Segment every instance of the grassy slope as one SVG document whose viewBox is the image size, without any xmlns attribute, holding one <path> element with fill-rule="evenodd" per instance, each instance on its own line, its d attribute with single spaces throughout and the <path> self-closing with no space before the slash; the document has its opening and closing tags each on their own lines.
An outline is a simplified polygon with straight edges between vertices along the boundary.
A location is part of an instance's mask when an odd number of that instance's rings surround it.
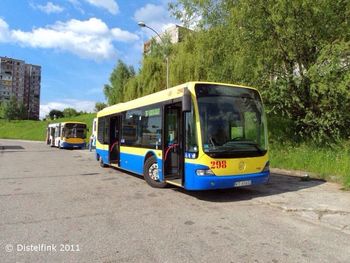
<svg viewBox="0 0 350 263">
<path fill-rule="evenodd" d="M 35 140 L 40 141 L 44 141 L 46 136 L 46 128 L 49 123 L 69 121 L 78 121 L 83 122 L 87 124 L 89 128 L 88 138 L 90 137 L 93 118 L 97 115 L 95 114 L 86 114 L 78 116 L 75 117 L 58 119 L 54 121 L 32 121 L 28 120 L 14 121 L 9 122 L 4 120 L 0 119 L 0 138 L 11 139 Z"/>
<path fill-rule="evenodd" d="M 313 173 L 313 177 L 320 178 L 341 183 L 348 189 L 350 189 L 350 153 L 348 143 L 344 143 L 344 145 L 331 148 L 322 148 L 304 144 L 294 146 L 287 144 L 284 145 L 275 143 L 271 145 L 270 149 L 271 167 L 305 171 Z"/>
</svg>

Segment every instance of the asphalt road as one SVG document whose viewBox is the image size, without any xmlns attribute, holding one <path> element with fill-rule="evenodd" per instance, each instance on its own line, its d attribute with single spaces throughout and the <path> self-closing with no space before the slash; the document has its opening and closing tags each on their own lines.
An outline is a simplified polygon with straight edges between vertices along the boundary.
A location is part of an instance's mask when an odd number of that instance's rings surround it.
<svg viewBox="0 0 350 263">
<path fill-rule="evenodd" d="M 48 147 L 44 143 L 4 140 L 0 140 L 0 262 L 275 262 L 350 262 L 350 193 L 341 191 L 339 185 L 314 180 L 302 181 L 297 177 L 272 174 L 269 185 L 218 191 L 188 192 L 178 188 L 154 189 L 148 186 L 143 179 L 111 168 L 100 168 L 92 153 L 85 150 L 60 150 Z"/>
</svg>

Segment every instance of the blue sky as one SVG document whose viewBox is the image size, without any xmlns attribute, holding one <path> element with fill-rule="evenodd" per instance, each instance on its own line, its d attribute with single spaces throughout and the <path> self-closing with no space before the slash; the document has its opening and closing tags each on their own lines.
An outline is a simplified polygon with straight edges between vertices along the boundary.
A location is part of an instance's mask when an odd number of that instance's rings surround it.
<svg viewBox="0 0 350 263">
<path fill-rule="evenodd" d="M 72 107 L 81 110 L 92 111 L 96 102 L 104 102 L 103 87 L 109 81 L 109 77 L 119 58 L 137 69 L 141 60 L 143 43 L 153 35 L 152 31 L 138 27 L 137 22 L 142 21 L 160 32 L 176 22 L 171 16 L 168 10 L 168 0 L 52 0 L 48 1 L 40 0 L 0 0 L 0 56 L 6 56 L 24 60 L 28 63 L 42 66 L 41 97 L 41 117 L 45 116 L 51 109 L 63 109 L 67 107 Z"/>
</svg>

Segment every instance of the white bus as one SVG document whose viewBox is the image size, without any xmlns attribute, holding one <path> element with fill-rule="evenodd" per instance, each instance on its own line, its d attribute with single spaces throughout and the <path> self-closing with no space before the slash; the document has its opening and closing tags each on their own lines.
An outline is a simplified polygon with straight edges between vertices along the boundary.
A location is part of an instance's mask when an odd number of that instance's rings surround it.
<svg viewBox="0 0 350 263">
<path fill-rule="evenodd" d="M 78 148 L 83 149 L 86 145 L 85 138 L 86 140 L 87 127 L 85 123 L 79 122 L 75 122 L 71 121 L 73 122 L 69 122 L 53 123 L 48 125 L 47 130 L 46 143 L 52 147 L 65 148 Z"/>
</svg>

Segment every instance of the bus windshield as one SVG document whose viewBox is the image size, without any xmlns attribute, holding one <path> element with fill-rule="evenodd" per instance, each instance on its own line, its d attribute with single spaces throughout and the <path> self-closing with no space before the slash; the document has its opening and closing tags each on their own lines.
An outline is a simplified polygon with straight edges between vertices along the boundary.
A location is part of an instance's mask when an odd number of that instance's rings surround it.
<svg viewBox="0 0 350 263">
<path fill-rule="evenodd" d="M 197 98 L 201 129 L 202 145 L 204 152 L 210 156 L 218 158 L 223 157 L 248 157 L 263 156 L 267 151 L 267 132 L 266 121 L 261 100 L 258 92 L 252 89 L 219 85 L 207 84 L 197 84 L 195 89 Z"/>
<path fill-rule="evenodd" d="M 86 126 L 85 124 L 71 123 L 66 123 L 64 127 L 64 137 L 69 138 L 81 138 L 85 139 L 86 137 Z"/>
</svg>

